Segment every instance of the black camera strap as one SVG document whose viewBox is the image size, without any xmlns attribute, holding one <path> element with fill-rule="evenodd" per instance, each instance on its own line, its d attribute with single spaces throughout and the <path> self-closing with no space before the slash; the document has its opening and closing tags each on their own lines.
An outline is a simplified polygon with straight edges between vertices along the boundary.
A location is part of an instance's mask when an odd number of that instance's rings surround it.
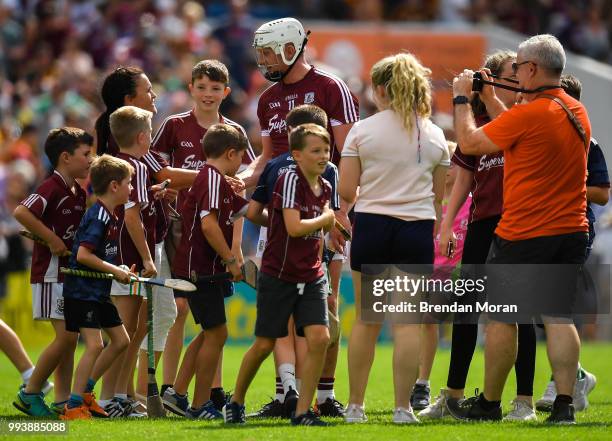
<svg viewBox="0 0 612 441">
<path fill-rule="evenodd" d="M 528 94 L 538 93 L 553 89 L 561 88 L 561 86 L 549 85 L 551 86 L 542 86 L 535 89 L 525 89 L 517 87 L 507 85 L 495 82 L 482 79 L 478 79 L 478 82 L 500 88 L 512 91 L 517 92 Z"/>
</svg>

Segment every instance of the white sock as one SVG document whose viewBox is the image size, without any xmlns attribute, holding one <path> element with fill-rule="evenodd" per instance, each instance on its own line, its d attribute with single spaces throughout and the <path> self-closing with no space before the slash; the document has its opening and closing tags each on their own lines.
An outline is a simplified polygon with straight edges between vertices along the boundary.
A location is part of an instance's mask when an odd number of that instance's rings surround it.
<svg viewBox="0 0 612 441">
<path fill-rule="evenodd" d="M 429 380 L 419 379 L 416 382 L 416 384 L 429 387 L 430 386 L 430 382 Z"/>
<path fill-rule="evenodd" d="M 126 400 L 128 399 L 127 394 L 121 394 L 117 393 L 113 396 L 122 400 Z"/>
<path fill-rule="evenodd" d="M 300 378 L 296 378 L 296 391 L 299 393 L 301 389 L 301 386 L 302 382 Z"/>
<path fill-rule="evenodd" d="M 22 372 L 21 375 L 23 382 L 26 383 L 28 382 L 34 370 L 34 367 L 32 367 Z"/>
<path fill-rule="evenodd" d="M 296 379 L 295 374 L 295 365 L 288 363 L 284 363 L 278 367 L 278 371 L 283 387 L 284 392 L 286 395 L 290 388 L 297 391 Z"/>
<path fill-rule="evenodd" d="M 317 403 L 320 404 L 324 403 L 328 398 L 332 400 L 336 399 L 335 398 L 335 394 L 334 389 L 326 390 L 317 389 Z"/>
<path fill-rule="evenodd" d="M 105 400 L 97 399 L 98 404 L 103 408 L 107 406 L 112 400 L 108 399 L 109 400 Z"/>
<path fill-rule="evenodd" d="M 284 393 L 277 393 L 275 396 L 275 400 L 277 400 L 281 403 L 284 403 L 285 396 Z"/>
</svg>

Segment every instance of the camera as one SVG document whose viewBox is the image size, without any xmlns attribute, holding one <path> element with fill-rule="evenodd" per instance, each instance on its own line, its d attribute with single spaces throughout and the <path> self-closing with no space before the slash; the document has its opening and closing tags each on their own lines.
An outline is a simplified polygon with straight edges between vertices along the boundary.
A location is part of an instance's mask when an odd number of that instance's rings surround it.
<svg viewBox="0 0 612 441">
<path fill-rule="evenodd" d="M 482 75 L 480 72 L 474 72 L 473 77 L 472 91 L 477 92 L 481 92 L 483 89 L 485 83 L 483 82 Z"/>
</svg>

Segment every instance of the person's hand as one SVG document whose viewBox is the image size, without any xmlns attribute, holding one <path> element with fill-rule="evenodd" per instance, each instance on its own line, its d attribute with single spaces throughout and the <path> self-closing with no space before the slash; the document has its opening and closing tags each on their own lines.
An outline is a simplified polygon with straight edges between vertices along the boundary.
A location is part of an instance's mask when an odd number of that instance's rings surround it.
<svg viewBox="0 0 612 441">
<path fill-rule="evenodd" d="M 453 79 L 453 97 L 464 96 L 471 97 L 472 93 L 472 89 L 473 77 L 474 72 L 466 68 L 464 71 Z"/>
<path fill-rule="evenodd" d="M 241 267 L 238 263 L 238 262 L 237 258 L 234 262 L 228 265 L 227 266 L 228 271 L 231 272 L 232 276 L 232 281 L 237 282 L 242 280 L 243 278 Z"/>
<path fill-rule="evenodd" d="M 50 250 L 53 255 L 62 256 L 66 256 L 70 253 L 62 239 L 55 235 L 54 234 L 52 240 L 48 242 L 48 246 Z"/>
<path fill-rule="evenodd" d="M 344 248 L 346 245 L 346 239 L 342 233 L 336 228 L 333 228 L 330 233 L 330 245 L 334 251 L 340 253 L 344 254 Z M 350 221 L 346 213 L 340 210 L 335 212 L 335 218 L 347 231 L 351 231 L 351 226 Z"/>
<path fill-rule="evenodd" d="M 124 265 L 120 265 L 122 266 L 117 266 L 113 272 L 113 274 L 118 282 L 124 284 L 129 284 L 132 278 L 138 276 L 134 273 L 135 269 L 135 265 L 132 265 L 131 269 Z"/>
<path fill-rule="evenodd" d="M 324 207 L 322 213 L 323 218 L 324 216 L 326 223 L 325 221 L 324 230 L 327 231 L 332 231 L 330 230 L 334 227 L 335 221 L 335 214 L 333 210 L 329 207 L 329 203 L 326 203 Z"/>
<path fill-rule="evenodd" d="M 442 225 L 440 229 L 439 246 L 439 251 L 441 255 L 451 258 L 454 253 L 454 249 L 456 249 L 457 240 L 452 228 L 448 228 Z M 448 247 L 450 242 L 452 242 L 453 253 L 448 254 Z"/>
<path fill-rule="evenodd" d="M 478 92 L 480 97 L 485 104 L 491 102 L 496 99 L 495 87 L 485 84 L 484 83 L 482 91 Z M 488 68 L 484 68 L 479 71 L 481 75 L 483 80 L 489 81 L 493 80 L 489 76 L 491 73 Z"/>
<path fill-rule="evenodd" d="M 155 277 L 157 274 L 157 270 L 153 261 L 151 260 L 143 260 L 143 269 L 141 273 L 142 277 L 148 278 Z"/>
<path fill-rule="evenodd" d="M 163 198 L 168 190 L 168 186 L 172 180 L 168 179 L 163 182 L 158 184 L 152 185 L 149 189 L 153 194 L 155 199 L 159 199 Z"/>
<path fill-rule="evenodd" d="M 163 197 L 166 201 L 172 202 L 176 200 L 178 195 L 178 190 L 169 188 L 166 188 Z"/>
<path fill-rule="evenodd" d="M 244 181 L 238 177 L 234 177 L 228 176 L 226 174 L 225 178 L 232 188 L 232 189 L 235 193 L 239 193 L 243 191 L 246 187 Z"/>
<path fill-rule="evenodd" d="M 241 244 L 239 243 L 234 243 L 233 242 L 231 251 L 233 255 L 236 259 L 239 267 L 242 267 L 244 264 L 244 257 L 242 251 Z"/>
</svg>

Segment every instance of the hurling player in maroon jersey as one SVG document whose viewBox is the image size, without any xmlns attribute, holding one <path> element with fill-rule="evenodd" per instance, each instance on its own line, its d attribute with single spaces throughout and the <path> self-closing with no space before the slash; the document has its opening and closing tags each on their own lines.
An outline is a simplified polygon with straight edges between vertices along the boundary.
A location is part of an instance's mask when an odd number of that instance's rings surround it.
<svg viewBox="0 0 612 441">
<path fill-rule="evenodd" d="M 314 124 L 303 124 L 293 130 L 290 135 L 291 152 L 299 167 L 280 176 L 276 183 L 269 215 L 268 241 L 262 259 L 262 266 L 258 282 L 257 316 L 255 328 L 256 340 L 243 358 L 232 400 L 224 409 L 224 419 L 226 423 L 241 423 L 245 422 L 244 403 L 247 390 L 262 363 L 273 350 L 276 339 L 288 336 L 288 319 L 293 315 L 298 335 L 306 336 L 308 352 L 303 368 L 300 395 L 293 389 L 286 394 L 285 400 L 297 401 L 292 420 L 293 425 L 327 425 L 309 409 L 321 374 L 329 339 L 327 305 L 328 285 L 321 263 L 322 232 L 332 230 L 335 221 L 334 212 L 330 208 L 331 185 L 320 176 L 326 169 L 330 154 L 329 135 L 325 129 Z"/>
<path fill-rule="evenodd" d="M 51 130 L 45 143 L 45 152 L 54 168 L 53 174 L 42 183 L 33 194 L 26 198 L 14 211 L 15 218 L 29 231 L 42 238 L 49 246 L 34 243 L 32 259 L 31 278 L 33 299 L 32 303 L 35 320 L 50 320 L 55 332 L 55 338 L 43 352 L 24 390 L 19 393 L 16 403 L 19 409 L 32 408 L 31 401 L 40 399 L 40 393 L 51 373 L 55 370 L 55 403 L 60 409 L 69 397 L 73 366 L 73 353 L 76 346 L 76 336 L 66 331 L 64 321 L 63 274 L 59 273 L 59 267 L 67 266 L 69 253 L 75 234 L 86 208 L 86 194 L 75 179 L 86 179 L 92 159 L 90 155 L 93 142 L 93 137 L 81 129 L 68 127 Z"/>
<path fill-rule="evenodd" d="M 352 126 L 359 118 L 358 102 L 345 83 L 335 75 L 313 66 L 306 61 L 304 53 L 308 35 L 299 21 L 293 18 L 284 18 L 263 24 L 255 33 L 253 46 L 256 52 L 257 63 L 263 75 L 270 81 L 275 82 L 260 96 L 257 112 L 261 128 L 262 142 L 262 153 L 246 171 L 239 175 L 244 181 L 247 188 L 254 186 L 269 160 L 288 152 L 286 115 L 294 108 L 302 104 L 313 104 L 323 109 L 329 118 L 328 131 L 331 136 L 331 161 L 337 165 L 347 135 Z M 288 339 L 279 339 L 275 353 L 276 365 L 295 364 L 294 346 Z M 342 266 L 342 261 L 337 259 L 330 263 L 329 268 L 333 298 L 337 298 Z M 340 255 L 344 254 L 346 242 L 336 228 L 330 232 L 330 247 Z M 337 220 L 347 229 L 351 228 L 347 214 L 350 207 L 342 200 L 341 207 L 336 213 Z M 325 377 L 334 377 L 335 361 L 326 369 Z"/>
</svg>

